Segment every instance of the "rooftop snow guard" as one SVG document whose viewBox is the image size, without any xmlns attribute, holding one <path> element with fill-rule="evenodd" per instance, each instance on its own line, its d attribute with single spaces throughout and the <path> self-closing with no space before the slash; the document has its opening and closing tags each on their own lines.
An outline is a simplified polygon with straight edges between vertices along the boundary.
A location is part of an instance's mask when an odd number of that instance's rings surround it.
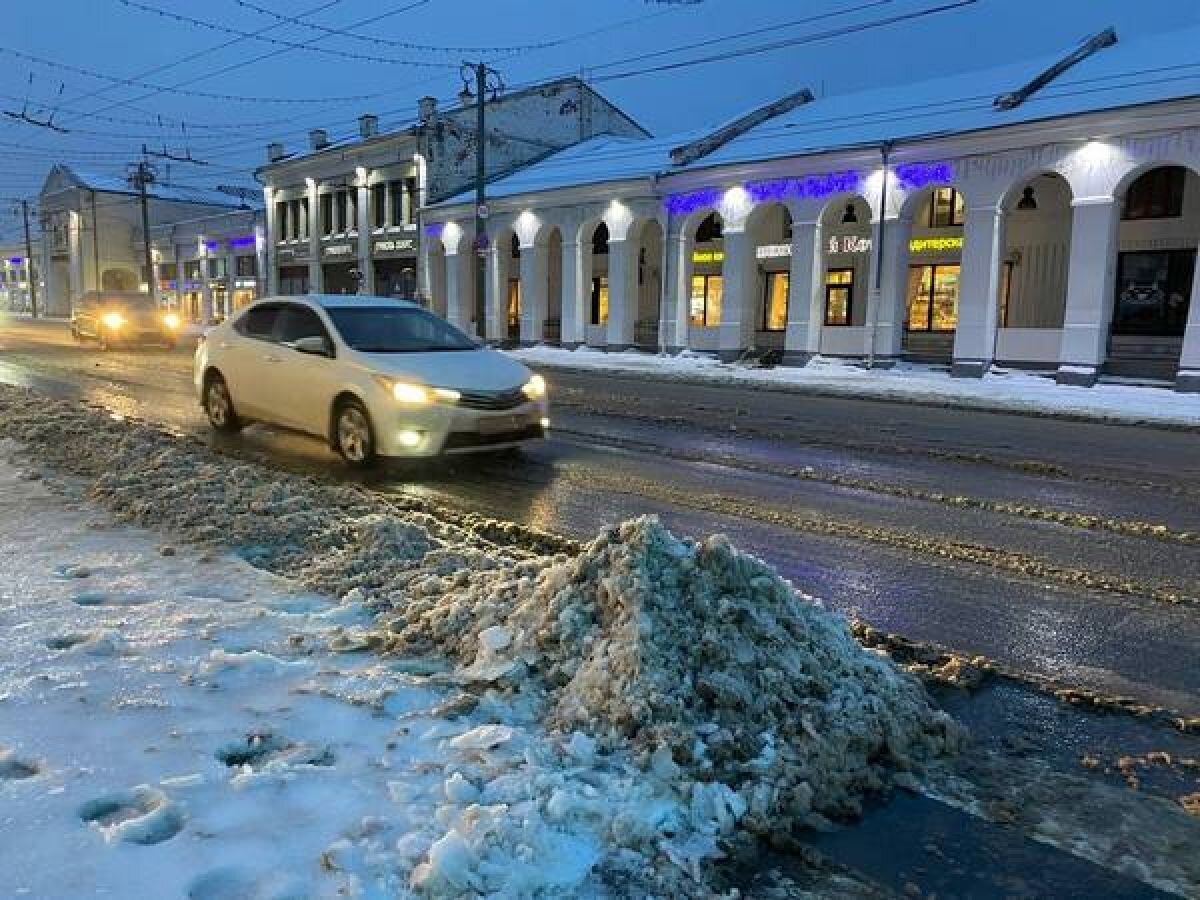
<svg viewBox="0 0 1200 900">
<path fill-rule="evenodd" d="M 918 770 L 924 762 L 957 749 L 964 734 L 954 721 L 933 706 L 921 684 L 854 640 L 844 619 L 797 592 L 764 563 L 733 548 L 723 535 L 692 543 L 676 539 L 654 518 L 640 518 L 606 530 L 577 556 L 550 565 L 518 564 L 514 569 L 426 579 L 391 616 L 389 648 L 402 653 L 440 649 L 460 658 L 464 679 L 517 686 L 534 674 L 545 687 L 549 725 L 568 731 L 581 728 L 611 745 L 628 740 L 655 773 L 728 786 L 730 815 L 756 834 L 792 825 L 819 827 L 860 814 L 863 797 L 885 789 L 893 772 Z"/>
</svg>

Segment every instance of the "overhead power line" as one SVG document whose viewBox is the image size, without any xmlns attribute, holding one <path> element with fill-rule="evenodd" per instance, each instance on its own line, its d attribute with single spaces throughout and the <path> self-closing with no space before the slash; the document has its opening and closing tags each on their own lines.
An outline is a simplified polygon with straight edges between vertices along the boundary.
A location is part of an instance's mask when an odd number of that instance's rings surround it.
<svg viewBox="0 0 1200 900">
<path fill-rule="evenodd" d="M 347 51 L 318 45 L 312 42 L 299 42 L 266 36 L 260 32 L 247 32 L 219 23 L 168 10 L 135 0 L 118 0 L 125 6 L 179 22 L 221 33 L 228 34 L 291 50 L 302 50 L 354 61 L 418 68 L 458 70 L 458 63 L 422 61 Z"/>
<path fill-rule="evenodd" d="M 282 14 L 247 0 L 234 0 L 239 6 L 257 13 L 271 17 L 280 23 L 302 26 L 329 36 L 342 37 L 378 46 L 433 53 L 463 53 L 482 54 L 523 52 L 554 47 L 561 42 L 557 40 L 511 46 L 461 46 L 424 44 L 358 33 L 348 29 L 329 26 L 306 21 L 300 17 Z"/>
<path fill-rule="evenodd" d="M 59 71 L 66 71 L 82 76 L 125 86 L 151 90 L 155 93 L 170 93 L 231 102 L 304 105 L 324 105 L 372 99 L 380 94 L 370 94 L 316 98 L 292 98 L 236 95 L 192 90 L 185 88 L 154 84 L 101 72 L 52 60 L 7 47 L 0 47 L 0 54 Z"/>
</svg>

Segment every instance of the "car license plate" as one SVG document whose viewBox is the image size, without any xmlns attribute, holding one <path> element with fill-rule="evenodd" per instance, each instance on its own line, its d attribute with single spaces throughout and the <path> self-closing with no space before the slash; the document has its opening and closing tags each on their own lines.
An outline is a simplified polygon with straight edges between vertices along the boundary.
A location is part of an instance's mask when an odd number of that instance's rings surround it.
<svg viewBox="0 0 1200 900">
<path fill-rule="evenodd" d="M 519 430 L 523 426 L 519 416 L 498 416 L 479 419 L 478 429 L 480 434 L 491 436 Z"/>
</svg>

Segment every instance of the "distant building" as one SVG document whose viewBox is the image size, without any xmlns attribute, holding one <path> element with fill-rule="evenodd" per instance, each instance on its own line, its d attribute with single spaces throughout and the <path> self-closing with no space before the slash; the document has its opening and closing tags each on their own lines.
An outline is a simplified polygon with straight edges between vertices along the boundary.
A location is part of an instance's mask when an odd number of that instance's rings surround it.
<svg viewBox="0 0 1200 900">
<path fill-rule="evenodd" d="M 418 215 L 423 206 L 455 195 L 474 183 L 476 164 L 476 107 L 473 97 L 454 109 L 440 110 L 432 97 L 420 101 L 418 123 L 393 132 L 379 134 L 376 116 L 362 115 L 356 140 L 334 144 L 323 129 L 310 132 L 310 152 L 288 158 L 281 144 L 268 146 L 268 163 L 256 173 L 264 185 L 268 220 L 269 290 L 273 293 L 368 293 L 419 299 L 425 280 L 418 272 L 421 240 Z M 487 102 L 487 150 L 485 158 L 489 178 L 502 177 L 553 153 L 601 134 L 645 138 L 646 131 L 577 78 L 567 78 L 498 97 Z"/>
<path fill-rule="evenodd" d="M 40 310 L 43 287 L 39 280 L 42 272 L 40 242 L 34 244 L 32 262 L 26 253 L 26 247 L 23 242 L 0 245 L 0 311 L 20 313 L 29 313 L 33 310 L 30 286 L 31 277 L 36 284 Z"/>
<path fill-rule="evenodd" d="M 209 324 L 222 321 L 265 294 L 265 218 L 262 210 L 238 210 L 217 213 L 155 226 L 151 230 L 159 297 L 164 305 L 176 311 L 189 322 Z"/>
<path fill-rule="evenodd" d="M 73 303 L 88 290 L 148 290 L 154 274 L 145 272 L 140 202 L 137 191 L 123 178 L 82 173 L 66 165 L 55 165 L 48 175 L 38 199 L 45 288 L 42 305 L 48 315 L 70 315 Z M 225 214 L 248 207 L 247 201 L 215 191 L 156 184 L 149 189 L 149 217 L 151 228 Z"/>
</svg>

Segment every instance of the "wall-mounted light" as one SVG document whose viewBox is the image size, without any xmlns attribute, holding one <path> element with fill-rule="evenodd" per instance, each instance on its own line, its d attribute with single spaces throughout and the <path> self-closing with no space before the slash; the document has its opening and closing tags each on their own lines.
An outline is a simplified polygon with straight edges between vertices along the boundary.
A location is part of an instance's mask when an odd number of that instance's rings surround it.
<svg viewBox="0 0 1200 900">
<path fill-rule="evenodd" d="M 853 203 L 847 203 L 842 218 L 842 224 L 854 224 L 858 223 L 858 219 L 856 209 Z"/>
<path fill-rule="evenodd" d="M 1029 185 L 1024 188 L 1022 196 L 1015 207 L 1019 210 L 1031 211 L 1037 209 L 1038 207 L 1033 186 Z"/>
</svg>

